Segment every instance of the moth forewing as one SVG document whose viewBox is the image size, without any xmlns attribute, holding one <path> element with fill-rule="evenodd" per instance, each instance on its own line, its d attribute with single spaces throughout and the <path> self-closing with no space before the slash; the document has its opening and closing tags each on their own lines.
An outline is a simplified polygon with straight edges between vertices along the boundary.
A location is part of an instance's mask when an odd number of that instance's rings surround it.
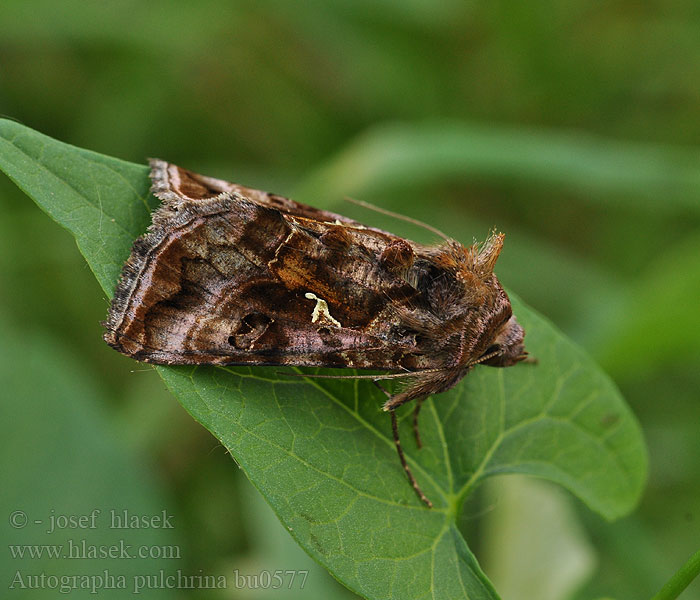
<svg viewBox="0 0 700 600">
<path fill-rule="evenodd" d="M 423 398 L 450 389 L 477 363 L 506 367 L 524 358 L 523 331 L 513 317 L 510 302 L 492 270 L 503 245 L 503 234 L 492 235 L 482 246 L 465 247 L 450 238 L 435 246 L 421 245 L 340 215 L 307 206 L 277 195 L 193 173 L 164 161 L 152 160 L 152 192 L 162 201 L 146 234 L 136 240 L 117 287 L 105 325 L 105 341 L 119 351 L 140 361 L 162 364 L 275 365 L 358 368 L 391 371 L 390 377 L 405 378 L 403 388 L 388 397 L 384 408 L 392 413 L 394 440 L 406 473 L 419 498 L 429 505 L 406 462 L 395 425 L 395 408 L 416 399 L 414 422 L 418 442 L 417 415 Z"/>
</svg>

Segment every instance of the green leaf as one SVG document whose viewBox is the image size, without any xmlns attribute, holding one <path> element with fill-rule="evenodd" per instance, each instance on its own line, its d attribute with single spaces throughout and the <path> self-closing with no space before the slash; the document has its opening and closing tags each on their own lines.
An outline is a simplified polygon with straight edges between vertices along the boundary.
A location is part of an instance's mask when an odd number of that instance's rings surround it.
<svg viewBox="0 0 700 600">
<path fill-rule="evenodd" d="M 270 507 L 252 485 L 246 484 L 242 489 L 242 505 L 246 525 L 252 545 L 252 556 L 247 559 L 253 564 L 247 570 L 241 564 L 240 572 L 260 572 L 264 570 L 274 571 L 284 565 L 285 571 L 290 570 L 298 572 L 292 580 L 291 574 L 287 574 L 285 583 L 280 589 L 270 590 L 266 598 L 277 600 L 357 600 L 357 596 L 342 586 L 302 550 L 288 534 L 286 529 L 280 524 Z M 306 571 L 308 575 L 304 582 L 302 571 Z"/>
<path fill-rule="evenodd" d="M 17 123 L 0 118 L 0 139 L 1 169 L 54 220 L 72 233 L 80 250 L 104 291 L 111 297 L 122 266 L 128 256 L 134 239 L 144 231 L 150 222 L 150 210 L 157 205 L 157 200 L 149 195 L 148 166 L 137 165 L 57 142 Z"/>
<path fill-rule="evenodd" d="M 498 598 L 455 524 L 464 499 L 487 477 L 501 473 L 533 474 L 562 484 L 603 516 L 613 519 L 631 510 L 639 497 L 646 474 L 646 456 L 639 426 L 610 379 L 581 351 L 549 323 L 513 297 L 514 310 L 527 332 L 527 346 L 540 363 L 505 369 L 476 368 L 456 389 L 426 401 L 420 419 L 425 447 L 418 452 L 412 439 L 409 406 L 400 415 L 404 446 L 419 482 L 436 506 L 431 511 L 419 502 L 406 480 L 392 443 L 389 419 L 380 409 L 383 397 L 369 382 L 305 380 L 280 377 L 270 368 L 158 367 L 159 373 L 184 407 L 224 444 L 299 544 L 347 587 L 368 598 Z M 108 294 L 116 282 L 119 262 L 127 256 L 131 242 L 149 223 L 146 169 L 68 146 L 9 121 L 0 121 L 0 167 L 52 217 L 73 232 L 84 255 Z"/>
</svg>

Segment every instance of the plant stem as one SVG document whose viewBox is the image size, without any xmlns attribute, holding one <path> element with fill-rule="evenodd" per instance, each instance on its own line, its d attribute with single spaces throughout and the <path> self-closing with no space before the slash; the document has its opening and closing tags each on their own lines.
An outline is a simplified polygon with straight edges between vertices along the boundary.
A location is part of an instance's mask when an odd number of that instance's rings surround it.
<svg viewBox="0 0 700 600">
<path fill-rule="evenodd" d="M 689 558 L 689 559 L 671 578 L 664 586 L 651 600 L 672 600 L 678 597 L 683 590 L 700 574 L 700 549 Z"/>
</svg>

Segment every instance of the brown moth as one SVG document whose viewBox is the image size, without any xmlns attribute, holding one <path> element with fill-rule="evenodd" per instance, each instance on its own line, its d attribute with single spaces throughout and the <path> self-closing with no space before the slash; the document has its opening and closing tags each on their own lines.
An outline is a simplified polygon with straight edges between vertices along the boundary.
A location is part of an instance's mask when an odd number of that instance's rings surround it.
<svg viewBox="0 0 700 600">
<path fill-rule="evenodd" d="M 281 365 L 386 370 L 392 374 L 348 376 L 375 380 L 402 378 L 405 384 L 397 393 L 389 394 L 383 410 L 390 411 L 395 444 L 409 481 L 422 501 L 431 506 L 408 467 L 399 440 L 395 408 L 416 399 L 413 423 L 419 448 L 417 420 L 421 402 L 430 395 L 451 389 L 476 364 L 505 367 L 525 359 L 524 331 L 513 316 L 510 301 L 492 270 L 503 245 L 504 234 L 493 235 L 481 246 L 466 247 L 429 226 L 424 226 L 445 239 L 440 245 L 423 245 L 362 224 L 346 217 L 300 204 L 287 198 L 194 173 L 160 160 L 151 160 L 152 192 L 162 201 L 146 234 L 135 241 L 110 307 L 104 338 L 111 347 L 137 360 L 158 364 Z"/>
</svg>

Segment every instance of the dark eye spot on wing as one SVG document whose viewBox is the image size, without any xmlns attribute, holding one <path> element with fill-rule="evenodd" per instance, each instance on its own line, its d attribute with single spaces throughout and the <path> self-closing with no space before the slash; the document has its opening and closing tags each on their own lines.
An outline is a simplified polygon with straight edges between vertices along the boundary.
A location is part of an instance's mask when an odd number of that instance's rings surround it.
<svg viewBox="0 0 700 600">
<path fill-rule="evenodd" d="M 250 313 L 242 319 L 239 327 L 235 334 L 228 337 L 228 343 L 233 346 L 239 349 L 247 349 L 251 347 L 255 341 L 263 335 L 273 320 L 263 313 Z"/>
</svg>

